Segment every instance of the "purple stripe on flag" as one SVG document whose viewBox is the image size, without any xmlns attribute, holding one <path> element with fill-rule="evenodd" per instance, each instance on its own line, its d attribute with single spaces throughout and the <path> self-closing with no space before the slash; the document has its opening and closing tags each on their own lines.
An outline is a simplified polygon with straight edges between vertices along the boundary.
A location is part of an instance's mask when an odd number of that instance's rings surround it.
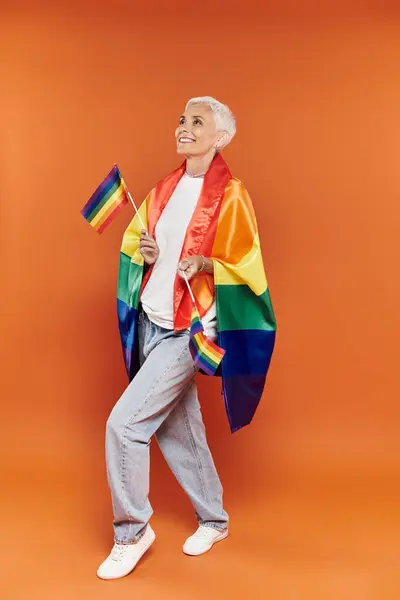
<svg viewBox="0 0 400 600">
<path fill-rule="evenodd" d="M 193 359 L 196 365 L 203 370 L 206 374 L 210 375 L 214 375 L 215 372 L 217 367 L 209 363 L 201 354 L 197 354 Z"/>
<path fill-rule="evenodd" d="M 195 335 L 204 331 L 204 329 L 200 320 L 195 320 L 197 321 L 192 322 L 190 329 L 190 334 L 192 338 Z"/>
<path fill-rule="evenodd" d="M 97 188 L 83 208 L 81 213 L 85 218 L 90 215 L 93 210 L 97 204 L 104 196 L 115 184 L 121 180 L 121 175 L 117 166 L 115 164 L 110 172 L 103 181 Z"/>
</svg>

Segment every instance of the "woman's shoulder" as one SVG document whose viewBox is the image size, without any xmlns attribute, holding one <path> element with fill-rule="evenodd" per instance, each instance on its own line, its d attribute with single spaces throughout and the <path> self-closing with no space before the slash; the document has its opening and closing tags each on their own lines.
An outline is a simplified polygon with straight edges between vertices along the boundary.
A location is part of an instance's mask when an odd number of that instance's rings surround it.
<svg viewBox="0 0 400 600">
<path fill-rule="evenodd" d="M 240 201 L 250 202 L 249 194 L 244 184 L 240 179 L 235 177 L 231 177 L 225 189 L 225 197 L 229 197 L 231 199 L 235 198 Z"/>
<path fill-rule="evenodd" d="M 227 185 L 227 187 L 229 187 L 237 191 L 243 191 L 247 192 L 247 189 L 245 185 L 241 179 L 232 176 Z"/>
</svg>

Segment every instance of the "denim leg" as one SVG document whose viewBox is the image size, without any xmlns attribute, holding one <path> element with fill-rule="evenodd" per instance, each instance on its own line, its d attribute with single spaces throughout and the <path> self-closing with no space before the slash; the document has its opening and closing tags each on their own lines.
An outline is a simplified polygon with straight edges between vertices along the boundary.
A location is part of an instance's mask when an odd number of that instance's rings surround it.
<svg viewBox="0 0 400 600">
<path fill-rule="evenodd" d="M 228 516 L 223 507 L 223 489 L 208 445 L 198 397 L 196 384 L 193 380 L 187 388 L 183 397 L 166 419 L 156 433 L 156 439 L 165 458 L 178 481 L 191 500 L 196 512 L 196 516 L 200 524 L 209 526 L 221 530 L 226 529 L 228 525 Z"/>
<path fill-rule="evenodd" d="M 149 487 L 149 447 L 151 438 L 182 397 L 193 379 L 195 371 L 188 344 L 188 335 L 178 335 L 147 324 L 147 334 L 142 341 L 144 349 L 145 360 L 137 374 L 114 407 L 107 422 L 106 433 L 106 449 L 107 475 L 112 497 L 114 517 L 114 540 L 120 543 L 132 543 L 138 540 L 144 532 L 152 513 L 152 509 L 148 499 Z"/>
</svg>

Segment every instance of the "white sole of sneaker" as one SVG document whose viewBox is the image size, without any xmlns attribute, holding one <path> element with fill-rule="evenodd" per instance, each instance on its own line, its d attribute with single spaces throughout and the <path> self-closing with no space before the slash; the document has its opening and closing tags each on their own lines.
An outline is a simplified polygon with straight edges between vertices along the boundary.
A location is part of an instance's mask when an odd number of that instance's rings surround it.
<svg viewBox="0 0 400 600">
<path fill-rule="evenodd" d="M 122 578 L 130 574 L 134 569 L 137 565 L 140 560 L 146 552 L 151 546 L 155 540 L 156 537 L 154 531 L 151 531 L 151 536 L 148 542 L 144 547 L 138 557 L 134 564 L 127 570 L 121 573 L 116 576 L 102 576 L 97 573 L 97 576 L 101 579 L 106 580 L 110 580 Z"/>
<path fill-rule="evenodd" d="M 228 530 L 222 532 L 221 533 L 218 537 L 214 539 L 212 543 L 204 549 L 198 552 L 188 552 L 184 550 L 182 551 L 188 556 L 199 556 L 211 550 L 214 544 L 227 538 L 228 536 Z"/>
</svg>

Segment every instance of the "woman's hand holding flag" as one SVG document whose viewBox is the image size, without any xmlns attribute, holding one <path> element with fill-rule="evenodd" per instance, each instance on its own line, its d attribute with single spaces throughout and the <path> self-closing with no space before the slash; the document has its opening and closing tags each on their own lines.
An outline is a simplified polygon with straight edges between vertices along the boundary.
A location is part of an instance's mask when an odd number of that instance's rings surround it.
<svg viewBox="0 0 400 600">
<path fill-rule="evenodd" d="M 140 253 L 143 257 L 144 260 L 147 265 L 151 265 L 155 263 L 158 258 L 159 254 L 159 249 L 157 244 L 153 237 L 148 234 L 145 229 L 142 229 L 140 237 L 139 248 Z"/>
<path fill-rule="evenodd" d="M 203 271 L 210 274 L 213 274 L 213 262 L 210 258 L 206 258 L 203 256 L 195 255 L 187 258 L 180 262 L 178 266 L 178 274 L 183 278 L 189 280 L 198 273 Z"/>
</svg>

